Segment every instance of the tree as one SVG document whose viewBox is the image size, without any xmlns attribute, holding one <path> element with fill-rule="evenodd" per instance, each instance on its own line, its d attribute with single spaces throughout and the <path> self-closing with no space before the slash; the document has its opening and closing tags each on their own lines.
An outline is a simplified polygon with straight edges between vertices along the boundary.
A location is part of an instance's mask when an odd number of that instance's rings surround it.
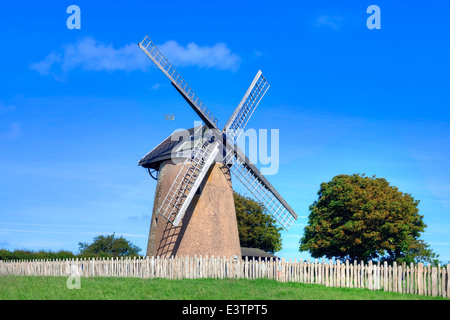
<svg viewBox="0 0 450 320">
<path fill-rule="evenodd" d="M 266 209 L 263 205 L 256 202 L 250 198 L 243 196 L 238 193 L 234 192 L 234 199 L 236 211 L 239 234 L 240 244 L 243 247 L 257 248 L 267 252 L 274 253 L 282 249 L 281 234 L 278 232 L 282 229 L 275 225 L 276 221 L 268 214 Z"/>
<path fill-rule="evenodd" d="M 317 200 L 309 208 L 310 212 L 308 223 L 304 230 L 304 235 L 300 240 L 300 251 L 309 251 L 313 258 L 323 257 L 356 260 L 362 260 L 377 259 L 389 261 L 415 262 L 424 261 L 432 262 L 436 256 L 424 241 L 418 239 L 421 232 L 425 230 L 426 226 L 423 221 L 423 216 L 418 213 L 418 207 L 419 201 L 414 199 L 410 194 L 400 192 L 397 187 L 391 186 L 384 178 L 368 177 L 364 175 L 337 175 L 329 182 L 321 184 Z"/>
<path fill-rule="evenodd" d="M 130 256 L 137 256 L 141 249 L 130 242 L 121 236 L 120 238 L 115 237 L 115 232 L 111 235 L 105 236 L 101 235 L 94 238 L 94 242 L 90 244 L 79 242 L 79 257 L 107 257 Z"/>
</svg>

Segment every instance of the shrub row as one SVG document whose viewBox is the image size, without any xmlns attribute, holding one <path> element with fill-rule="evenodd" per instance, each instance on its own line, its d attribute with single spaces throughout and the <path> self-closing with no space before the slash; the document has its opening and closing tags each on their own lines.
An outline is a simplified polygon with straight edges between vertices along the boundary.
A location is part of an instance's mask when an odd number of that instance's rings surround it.
<svg viewBox="0 0 450 320">
<path fill-rule="evenodd" d="M 0 249 L 0 260 L 43 260 L 69 259 L 76 258 L 109 258 L 113 257 L 112 255 L 107 253 L 93 254 L 75 254 L 69 251 L 65 250 L 55 251 L 57 252 L 52 251 L 38 250 L 40 251 L 22 250 L 18 250 L 10 251 L 6 249 Z M 128 257 L 135 257 L 133 256 L 139 257 L 139 255 L 128 255 Z"/>
<path fill-rule="evenodd" d="M 61 250 L 56 252 L 40 250 L 41 251 L 21 250 L 17 250 L 11 251 L 4 249 L 0 249 L 0 260 L 33 260 L 38 259 L 36 260 L 45 259 L 67 259 L 76 258 L 76 255 L 69 251 Z"/>
</svg>

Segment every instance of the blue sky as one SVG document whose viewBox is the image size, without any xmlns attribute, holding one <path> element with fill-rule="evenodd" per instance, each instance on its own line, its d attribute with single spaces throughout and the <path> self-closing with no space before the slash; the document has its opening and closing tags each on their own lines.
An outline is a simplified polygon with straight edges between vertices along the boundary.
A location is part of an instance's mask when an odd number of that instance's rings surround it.
<svg viewBox="0 0 450 320">
<path fill-rule="evenodd" d="M 156 43 L 223 126 L 239 102 L 257 71 L 261 69 L 271 86 L 246 128 L 280 130 L 279 173 L 267 177 L 300 217 L 288 232 L 283 232 L 283 250 L 277 254 L 286 258 L 309 259 L 308 253 L 298 253 L 298 243 L 307 222 L 308 208 L 316 199 L 320 184 L 339 174 L 364 173 L 386 178 L 392 185 L 420 200 L 419 209 L 428 228 L 421 236 L 444 261 L 450 260 L 450 98 L 449 61 L 450 51 L 448 15 L 450 6 L 447 2 L 401 1 L 378 1 L 279 1 L 173 2 L 170 6 L 161 2 L 75 1 L 21 1 L 2 5 L 0 16 L 1 61 L 0 82 L 0 247 L 8 249 L 78 250 L 78 242 L 91 242 L 94 236 L 115 232 L 127 238 L 145 252 L 156 183 L 136 162 L 175 129 L 190 128 L 198 118 L 167 80 L 138 47 L 137 43 L 147 35 Z M 68 30 L 66 8 L 73 3 L 81 8 L 81 29 Z M 381 29 L 369 30 L 366 25 L 368 5 L 377 4 L 381 10 Z M 164 120 L 167 114 L 175 115 L 175 121 Z"/>
</svg>

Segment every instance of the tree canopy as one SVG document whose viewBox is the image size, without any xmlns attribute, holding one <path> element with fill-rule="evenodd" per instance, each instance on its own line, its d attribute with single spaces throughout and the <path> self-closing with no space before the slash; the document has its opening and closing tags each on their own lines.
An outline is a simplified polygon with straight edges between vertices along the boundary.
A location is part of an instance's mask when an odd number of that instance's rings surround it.
<svg viewBox="0 0 450 320">
<path fill-rule="evenodd" d="M 433 258 L 437 257 L 419 236 L 426 228 L 423 218 L 418 212 L 419 201 L 414 199 L 410 194 L 401 192 L 396 187 L 392 186 L 383 178 L 369 177 L 359 174 L 335 176 L 331 181 L 321 184 L 317 200 L 309 208 L 310 212 L 307 225 L 304 230 L 304 235 L 300 240 L 300 251 L 309 251 L 313 258 L 324 257 L 366 261 L 370 259 L 405 262 L 414 262 L 425 261 L 434 262 Z"/>
<path fill-rule="evenodd" d="M 234 199 L 236 211 L 240 243 L 241 247 L 257 248 L 270 253 L 274 253 L 281 250 L 282 247 L 281 234 L 278 232 L 282 229 L 276 226 L 276 222 L 268 213 L 265 207 L 252 199 L 241 195 L 238 193 L 234 192 Z"/>
<path fill-rule="evenodd" d="M 89 244 L 80 242 L 78 243 L 79 247 L 79 256 L 84 257 L 109 257 L 132 256 L 137 256 L 141 249 L 137 246 L 133 245 L 132 243 L 121 236 L 120 238 L 115 237 L 115 233 L 106 236 L 102 235 L 95 237 L 93 243 Z"/>
</svg>

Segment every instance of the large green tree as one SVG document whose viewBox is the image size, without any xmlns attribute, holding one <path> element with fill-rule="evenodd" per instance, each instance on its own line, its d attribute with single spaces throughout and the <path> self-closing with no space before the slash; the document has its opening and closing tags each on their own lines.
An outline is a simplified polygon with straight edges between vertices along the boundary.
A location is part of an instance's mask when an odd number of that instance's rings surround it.
<svg viewBox="0 0 450 320">
<path fill-rule="evenodd" d="M 419 239 L 420 233 L 424 232 L 426 226 L 423 221 L 423 216 L 419 214 L 418 205 L 419 201 L 414 199 L 410 194 L 400 192 L 397 187 L 392 186 L 383 178 L 369 177 L 355 173 L 354 175 L 337 175 L 329 182 L 321 184 L 317 200 L 310 207 L 309 221 L 304 230 L 304 235 L 300 241 L 300 251 L 309 251 L 313 258 L 321 257 L 364 260 L 377 259 L 390 261 L 411 262 L 427 261 L 434 262 L 435 255 L 424 241 Z"/>
<path fill-rule="evenodd" d="M 84 257 L 108 257 L 131 256 L 137 256 L 141 249 L 137 246 L 134 245 L 129 241 L 122 237 L 116 237 L 114 232 L 112 235 L 106 235 L 108 236 L 100 235 L 95 237 L 93 243 L 89 244 L 80 242 L 78 243 L 79 247 L 79 256 Z"/>
<path fill-rule="evenodd" d="M 234 192 L 234 199 L 236 211 L 239 234 L 240 244 L 243 247 L 257 248 L 267 252 L 274 253 L 281 250 L 282 245 L 280 230 L 282 229 L 276 226 L 276 222 L 268 213 L 264 206 L 250 198 L 243 196 L 238 193 Z"/>
</svg>

